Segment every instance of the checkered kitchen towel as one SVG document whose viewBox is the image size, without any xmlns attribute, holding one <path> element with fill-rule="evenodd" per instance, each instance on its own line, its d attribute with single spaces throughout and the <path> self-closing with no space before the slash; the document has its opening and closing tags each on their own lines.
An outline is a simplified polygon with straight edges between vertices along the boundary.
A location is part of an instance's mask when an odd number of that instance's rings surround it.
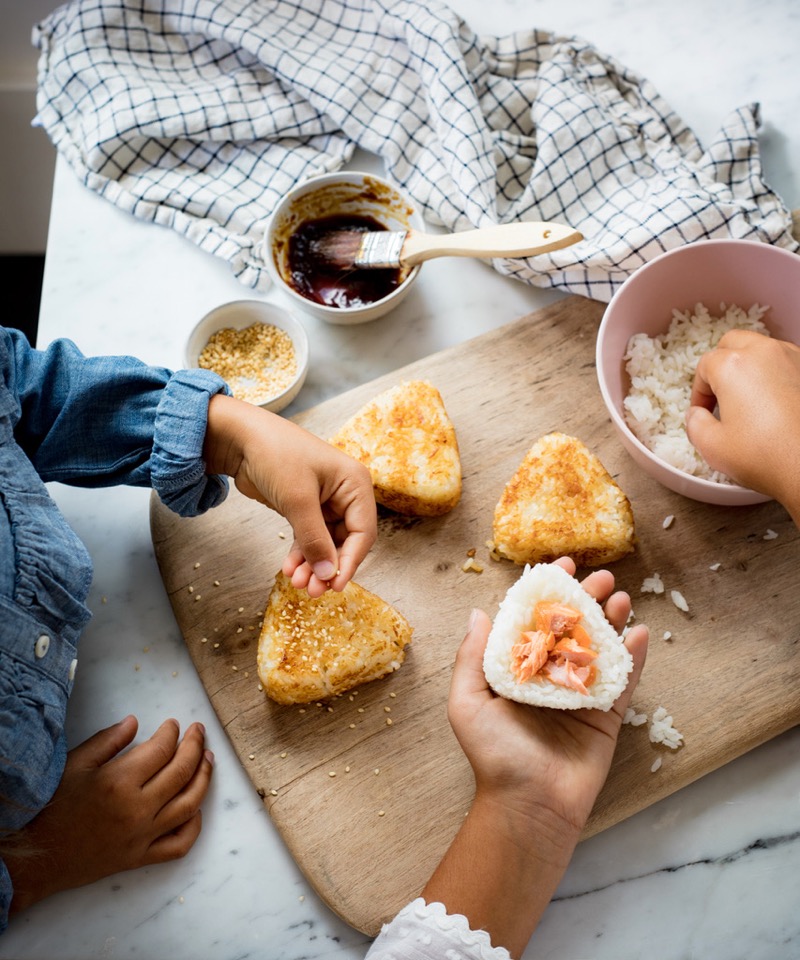
<svg viewBox="0 0 800 960">
<path fill-rule="evenodd" d="M 382 157 L 389 177 L 408 192 L 429 222 L 455 230 L 515 220 L 559 220 L 581 230 L 586 240 L 566 249 L 526 260 L 496 261 L 497 270 L 541 287 L 556 287 L 606 302 L 630 272 L 666 249 L 703 238 L 728 236 L 768 241 L 796 251 L 788 209 L 762 180 L 757 140 L 758 106 L 751 103 L 731 115 L 707 151 L 647 81 L 580 39 L 532 29 L 502 37 L 480 36 L 437 0 L 76 0 L 57 10 L 34 30 L 34 42 L 41 48 L 37 120 L 86 185 L 137 217 L 169 226 L 228 263 L 246 286 L 262 290 L 269 283 L 259 246 L 269 214 L 282 194 L 305 177 L 341 168 L 357 146 Z"/>
</svg>

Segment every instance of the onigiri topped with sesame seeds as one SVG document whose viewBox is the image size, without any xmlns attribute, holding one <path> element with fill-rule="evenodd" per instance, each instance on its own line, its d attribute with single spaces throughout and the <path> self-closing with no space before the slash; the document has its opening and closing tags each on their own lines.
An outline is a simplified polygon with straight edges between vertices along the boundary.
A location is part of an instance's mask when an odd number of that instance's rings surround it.
<svg viewBox="0 0 800 960">
<path fill-rule="evenodd" d="M 623 641 L 605 617 L 602 606 L 584 590 L 577 580 L 557 564 L 539 564 L 526 567 L 500 603 L 488 640 L 483 663 L 485 676 L 492 689 L 499 695 L 519 702 L 558 709 L 594 708 L 608 711 L 624 689 L 633 666 L 633 660 Z M 537 615 L 537 604 L 540 610 L 558 610 L 545 626 Z M 562 627 L 569 620 L 572 627 Z"/>
</svg>

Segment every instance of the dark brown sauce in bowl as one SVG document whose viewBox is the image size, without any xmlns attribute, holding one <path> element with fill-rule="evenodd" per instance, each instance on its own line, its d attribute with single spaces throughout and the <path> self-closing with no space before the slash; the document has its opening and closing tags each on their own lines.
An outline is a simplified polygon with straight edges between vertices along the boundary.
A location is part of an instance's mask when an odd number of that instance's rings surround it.
<svg viewBox="0 0 800 960">
<path fill-rule="evenodd" d="M 304 221 L 289 237 L 287 255 L 290 285 L 305 298 L 329 307 L 342 308 L 366 306 L 382 299 L 391 293 L 403 282 L 404 274 L 400 268 L 351 269 L 345 270 L 333 266 L 317 252 L 321 241 L 333 232 L 344 230 L 362 232 L 385 230 L 384 226 L 372 217 L 353 214 L 337 214 Z"/>
</svg>

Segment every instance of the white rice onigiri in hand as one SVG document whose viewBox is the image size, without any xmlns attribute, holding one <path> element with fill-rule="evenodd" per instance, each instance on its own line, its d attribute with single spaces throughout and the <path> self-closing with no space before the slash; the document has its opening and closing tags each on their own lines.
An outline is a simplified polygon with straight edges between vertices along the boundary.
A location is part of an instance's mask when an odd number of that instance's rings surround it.
<svg viewBox="0 0 800 960">
<path fill-rule="evenodd" d="M 608 711 L 626 686 L 634 662 L 623 641 L 605 617 L 601 605 L 584 590 L 577 580 L 556 563 L 527 566 L 520 578 L 513 584 L 500 604 L 488 641 L 484 657 L 484 673 L 489 684 L 499 696 L 528 704 L 559 709 L 595 708 Z"/>
</svg>

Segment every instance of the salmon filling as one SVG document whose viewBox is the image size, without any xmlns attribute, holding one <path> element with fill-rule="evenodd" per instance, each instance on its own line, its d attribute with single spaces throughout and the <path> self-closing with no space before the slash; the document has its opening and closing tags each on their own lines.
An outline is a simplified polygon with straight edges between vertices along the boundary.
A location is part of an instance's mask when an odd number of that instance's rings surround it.
<svg viewBox="0 0 800 960">
<path fill-rule="evenodd" d="M 514 645 L 511 651 L 512 671 L 518 683 L 542 679 L 587 695 L 596 675 L 594 661 L 598 654 L 592 649 L 589 635 L 580 624 L 582 614 L 570 606 L 548 601 L 539 601 L 534 608 L 534 629 L 522 632 L 521 642 Z"/>
</svg>

